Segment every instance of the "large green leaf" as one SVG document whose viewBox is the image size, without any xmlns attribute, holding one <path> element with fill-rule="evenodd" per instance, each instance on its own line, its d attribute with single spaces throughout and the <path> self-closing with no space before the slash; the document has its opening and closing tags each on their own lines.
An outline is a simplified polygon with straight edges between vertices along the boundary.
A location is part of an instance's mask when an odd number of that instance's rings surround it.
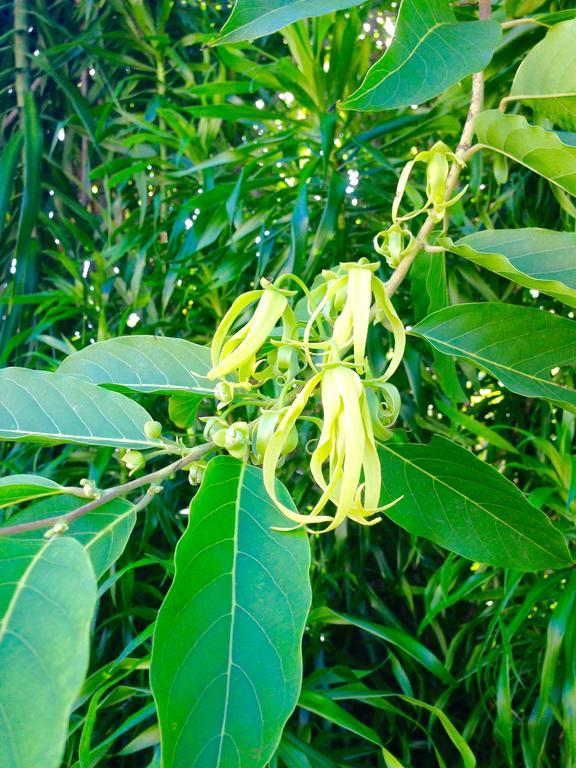
<svg viewBox="0 0 576 768">
<path fill-rule="evenodd" d="M 83 376 L 92 383 L 123 391 L 166 393 L 189 392 L 213 395 L 214 383 L 205 377 L 211 366 L 210 349 L 182 339 L 145 335 L 140 336 L 120 337 L 91 345 L 71 355 L 63 361 L 58 369 L 58 373 Z"/>
<path fill-rule="evenodd" d="M 50 443 L 74 443 L 129 448 L 147 448 L 159 445 L 159 441 L 150 439 L 145 435 L 144 426 L 151 418 L 145 409 L 125 396 L 82 381 L 75 377 L 18 368 L 7 368 L 0 371 L 0 439 Z"/>
<path fill-rule="evenodd" d="M 284 725 L 296 705 L 301 683 L 301 641 L 311 597 L 308 576 L 310 556 L 306 534 L 301 530 L 286 532 L 272 530 L 272 526 L 284 526 L 286 521 L 265 492 L 261 471 L 229 457 L 217 457 L 209 463 L 200 491 L 192 503 L 188 527 L 176 550 L 176 578 L 158 615 L 151 666 L 151 683 L 158 707 L 164 764 L 173 768 L 229 768 L 258 768 L 267 764 L 278 743 Z M 292 504 L 286 490 L 280 489 L 285 503 Z"/>
<path fill-rule="evenodd" d="M 455 305 L 435 312 L 412 328 L 412 334 L 426 339 L 437 349 L 446 354 L 466 358 L 499 378 L 509 390 L 525 396 L 543 398 L 560 403 L 576 412 L 576 391 L 551 379 L 551 370 L 557 367 L 570 366 L 576 364 L 576 326 L 571 320 L 534 308 L 494 302 Z"/>
<path fill-rule="evenodd" d="M 553 26 L 547 33 L 544 39 L 531 49 L 516 73 L 510 93 L 510 98 L 527 104 L 539 114 L 550 119 L 559 126 L 571 130 L 576 129 L 576 47 L 574 43 L 576 36 L 576 20 L 572 19 Z"/>
<path fill-rule="evenodd" d="M 66 535 L 80 542 L 88 554 L 97 577 L 101 577 L 120 556 L 124 550 L 136 522 L 136 515 L 133 504 L 124 499 L 118 498 L 107 503 L 96 510 L 83 515 L 69 523 Z M 9 524 L 18 524 L 45 518 L 58 517 L 73 511 L 88 500 L 67 496 L 63 497 L 44 499 L 31 505 L 10 519 Z M 19 534 L 19 538 L 38 538 L 41 534 L 37 529 L 23 534 Z M 0 537 L 2 531 L 0 526 Z"/>
<path fill-rule="evenodd" d="M 96 581 L 88 556 L 80 544 L 72 539 L 65 537 L 48 540 L 0 539 L 0 765 L 4 768 L 57 768 L 62 758 L 70 713 L 87 669 L 89 654 L 89 628 L 96 601 Z"/>
<path fill-rule="evenodd" d="M 403 0 L 393 40 L 385 54 L 369 71 L 360 87 L 340 104 L 341 108 L 359 110 L 393 109 L 427 101 L 441 93 L 471 73 L 482 70 L 488 64 L 501 37 L 501 27 L 495 20 L 458 23 L 447 0 L 430 0 L 424 3 L 419 0 Z"/>
<path fill-rule="evenodd" d="M 8 507 L 29 500 L 47 496 L 58 495 L 66 492 L 65 488 L 59 484 L 47 478 L 34 475 L 21 474 L 0 478 L 0 508 Z"/>
<path fill-rule="evenodd" d="M 476 118 L 475 127 L 479 143 L 490 149 L 497 151 L 524 165 L 572 195 L 576 195 L 576 147 L 562 141 L 556 133 L 531 125 L 521 115 L 506 115 L 497 110 L 490 110 L 480 113 Z"/>
<path fill-rule="evenodd" d="M 390 442 L 382 446 L 380 453 L 383 481 L 383 504 L 402 496 L 399 502 L 385 512 L 388 516 L 411 533 L 427 538 L 469 559 L 521 570 L 537 570 L 567 566 L 571 561 L 565 539 L 544 514 L 530 504 L 516 486 L 489 465 L 476 458 L 472 453 L 440 436 L 434 436 L 429 445 Z"/>
<path fill-rule="evenodd" d="M 440 242 L 450 251 L 528 288 L 535 289 L 552 296 L 571 306 L 576 308 L 576 234 L 572 232 L 561 232 L 537 228 L 505 230 L 488 230 L 475 233 L 462 238 L 455 243 L 448 238 Z"/>
<path fill-rule="evenodd" d="M 215 45 L 250 40 L 275 32 L 301 19 L 323 15 L 336 11 L 359 5 L 366 0 L 236 0 L 232 12 L 218 35 L 210 44 Z"/>
</svg>

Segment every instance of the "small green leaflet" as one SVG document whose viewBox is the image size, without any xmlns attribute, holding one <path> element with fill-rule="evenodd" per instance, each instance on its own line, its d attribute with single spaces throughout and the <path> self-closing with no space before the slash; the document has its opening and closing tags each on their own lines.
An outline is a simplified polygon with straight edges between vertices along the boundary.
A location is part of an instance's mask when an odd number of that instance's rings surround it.
<svg viewBox="0 0 576 768">
<path fill-rule="evenodd" d="M 471 234 L 459 240 L 455 243 L 448 238 L 439 241 L 440 245 L 480 266 L 505 277 L 525 287 L 538 290 L 551 296 L 572 307 L 576 307 L 576 233 L 555 231 L 538 228 L 503 230 L 487 230 Z"/>
<path fill-rule="evenodd" d="M 368 72 L 361 86 L 337 106 L 344 109 L 361 110 L 374 110 L 393 109 L 422 103 L 435 97 L 470 74 L 484 69 L 489 62 L 501 38 L 501 28 L 496 20 L 458 22 L 447 0 L 403 0 L 392 42 L 385 54 Z"/>
<path fill-rule="evenodd" d="M 58 768 L 62 760 L 70 713 L 83 681 L 88 666 L 89 652 L 89 629 L 96 602 L 96 580 L 87 554 L 79 543 L 68 537 L 49 539 L 22 540 L 14 538 L 0 538 L 0 765 L 4 768 Z"/>
<path fill-rule="evenodd" d="M 525 118 L 519 115 L 506 115 L 497 110 L 489 110 L 480 113 L 475 120 L 475 128 L 479 143 L 524 165 L 572 195 L 576 195 L 576 147 L 562 141 L 556 133 L 529 124 Z"/>
<path fill-rule="evenodd" d="M 0 478 L 0 508 L 8 507 L 23 502 L 42 497 L 66 493 L 66 489 L 59 484 L 49 479 L 35 475 L 21 474 Z"/>
<path fill-rule="evenodd" d="M 569 130 L 576 130 L 576 47 L 574 43 L 576 36 L 576 20 L 572 19 L 553 26 L 547 33 L 544 39 L 532 48 L 517 70 L 510 93 L 509 100 L 521 101 L 531 107 L 536 113 L 549 119 L 561 128 Z"/>
<path fill-rule="evenodd" d="M 140 336 L 120 337 L 93 344 L 73 354 L 64 360 L 58 369 L 58 373 L 85 377 L 89 382 L 121 391 L 170 394 L 184 392 L 213 395 L 214 383 L 205 377 L 211 366 L 210 349 L 182 339 L 145 335 Z"/>
<path fill-rule="evenodd" d="M 129 448 L 149 448 L 158 446 L 161 441 L 148 439 L 144 431 L 144 424 L 152 418 L 144 408 L 121 394 L 103 389 L 74 377 L 20 368 L 7 368 L 0 371 L 0 439 L 54 444 L 61 443 L 74 443 Z"/>
<path fill-rule="evenodd" d="M 176 576 L 157 618 L 151 665 L 151 684 L 158 708 L 164 765 L 174 768 L 264 768 L 279 743 L 282 730 L 298 699 L 302 674 L 301 642 L 311 598 L 309 579 L 310 551 L 304 530 L 274 531 L 273 526 L 286 526 L 286 520 L 265 492 L 261 470 L 229 457 L 219 456 L 209 462 L 200 490 L 192 502 L 188 526 L 175 551 Z M 287 492 L 280 488 L 283 502 L 293 505 Z"/>
<path fill-rule="evenodd" d="M 433 347 L 446 354 L 465 358 L 496 376 L 509 390 L 525 396 L 542 398 L 559 403 L 576 413 L 576 391 L 551 379 L 551 370 L 576 364 L 576 326 L 573 321 L 535 308 L 495 302 L 454 305 L 435 312 L 416 325 L 410 333 L 430 341 Z"/>
<path fill-rule="evenodd" d="M 519 489 L 496 470 L 465 449 L 440 436 L 434 436 L 429 445 L 389 442 L 381 447 L 380 456 L 382 467 L 384 504 L 402 495 L 401 500 L 386 511 L 386 515 L 411 533 L 427 538 L 444 547 L 472 560 L 528 571 L 565 567 L 572 562 L 564 537 L 550 522 L 544 513 L 529 504 Z"/>
<path fill-rule="evenodd" d="M 216 45 L 251 40 L 277 31 L 301 19 L 320 16 L 359 5 L 366 0 L 236 0 L 231 14 L 217 37 L 211 41 L 210 45 Z"/>
</svg>

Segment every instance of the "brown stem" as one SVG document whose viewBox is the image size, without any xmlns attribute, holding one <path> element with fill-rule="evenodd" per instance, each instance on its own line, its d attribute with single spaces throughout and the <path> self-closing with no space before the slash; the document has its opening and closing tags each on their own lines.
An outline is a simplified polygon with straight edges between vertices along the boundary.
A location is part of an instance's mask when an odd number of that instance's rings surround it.
<svg viewBox="0 0 576 768">
<path fill-rule="evenodd" d="M 7 536 L 38 529 L 52 527 L 60 523 L 66 524 L 100 507 L 118 497 L 124 496 L 141 487 L 158 483 L 174 472 L 183 469 L 209 452 L 214 447 L 212 443 L 208 443 L 193 448 L 185 456 L 165 467 L 124 484 L 113 488 L 101 496 L 62 516 L 45 518 L 0 528 L 0 536 Z M 148 493 L 136 503 L 139 510 L 144 500 L 148 503 L 147 497 L 152 495 Z"/>
<path fill-rule="evenodd" d="M 386 285 L 387 296 L 392 296 L 397 290 L 405 278 L 414 260 L 424 247 L 435 225 L 436 220 L 433 214 L 429 214 L 416 236 L 412 247 L 392 274 Z M 474 133 L 474 123 L 476 116 L 483 108 L 484 96 L 484 80 L 482 71 L 472 75 L 472 90 L 470 104 L 467 116 L 456 152 L 457 158 L 462 159 L 470 147 Z M 453 162 L 448 175 L 446 189 L 446 200 L 453 195 L 459 179 L 462 168 L 459 162 Z M 479 0 L 479 17 L 483 20 L 490 18 L 491 12 L 491 0 Z"/>
</svg>

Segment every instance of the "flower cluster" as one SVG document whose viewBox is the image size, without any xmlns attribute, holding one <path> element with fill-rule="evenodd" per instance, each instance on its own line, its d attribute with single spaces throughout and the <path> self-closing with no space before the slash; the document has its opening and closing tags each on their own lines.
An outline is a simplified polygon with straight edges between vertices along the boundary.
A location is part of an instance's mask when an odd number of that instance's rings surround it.
<svg viewBox="0 0 576 768">
<path fill-rule="evenodd" d="M 399 391 L 388 381 L 402 361 L 406 334 L 383 285 L 376 273 L 379 265 L 363 260 L 324 271 L 309 291 L 294 275 L 283 275 L 274 284 L 263 279 L 261 289 L 242 294 L 230 307 L 213 338 L 210 378 L 218 381 L 216 388 L 220 415 L 207 420 L 205 435 L 238 458 L 262 464 L 266 489 L 280 510 L 295 524 L 313 530 L 331 531 L 347 518 L 366 525 L 378 522 L 381 473 L 376 441 L 387 439 L 400 407 Z M 310 471 L 321 492 L 311 512 L 303 515 L 284 505 L 277 494 L 276 472 L 284 457 L 298 446 L 300 421 L 310 421 L 320 429 L 310 460 Z M 393 341 L 387 353 L 385 369 L 375 376 L 365 352 L 370 324 L 380 324 L 390 331 Z M 258 409 L 255 420 L 230 422 L 229 418 L 239 406 Z M 290 278 L 303 290 L 303 296 L 282 287 Z M 321 401 L 322 417 L 315 415 L 317 394 Z M 249 318 L 235 330 L 247 314 Z"/>
</svg>

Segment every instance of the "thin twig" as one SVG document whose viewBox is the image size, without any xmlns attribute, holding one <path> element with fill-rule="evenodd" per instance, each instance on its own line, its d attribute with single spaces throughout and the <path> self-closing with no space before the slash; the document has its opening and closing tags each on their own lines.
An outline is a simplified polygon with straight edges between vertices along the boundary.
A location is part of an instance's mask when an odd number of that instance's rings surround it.
<svg viewBox="0 0 576 768">
<path fill-rule="evenodd" d="M 392 296 L 397 290 L 405 278 L 414 260 L 424 247 L 437 221 L 432 212 L 425 220 L 415 238 L 412 247 L 394 271 L 386 284 L 386 291 L 388 296 Z M 476 116 L 483 108 L 484 96 L 484 80 L 482 71 L 472 75 L 472 91 L 469 109 L 458 146 L 455 154 L 460 160 L 465 156 L 471 145 L 474 132 L 474 123 Z M 460 162 L 453 162 L 448 175 L 446 187 L 446 199 L 450 198 L 454 192 L 458 182 L 462 168 Z M 490 18 L 491 12 L 491 0 L 479 0 L 479 17 L 483 20 Z"/>
<path fill-rule="evenodd" d="M 111 489 L 99 497 L 62 516 L 45 518 L 0 528 L 0 536 L 7 536 L 38 529 L 52 527 L 58 524 L 66 524 L 100 507 L 118 497 L 127 495 L 133 491 L 146 485 L 151 486 L 160 482 L 173 473 L 186 467 L 199 459 L 214 448 L 213 442 L 194 447 L 183 457 L 163 468 Z M 141 498 L 137 504 L 141 504 L 150 493 Z"/>
</svg>

